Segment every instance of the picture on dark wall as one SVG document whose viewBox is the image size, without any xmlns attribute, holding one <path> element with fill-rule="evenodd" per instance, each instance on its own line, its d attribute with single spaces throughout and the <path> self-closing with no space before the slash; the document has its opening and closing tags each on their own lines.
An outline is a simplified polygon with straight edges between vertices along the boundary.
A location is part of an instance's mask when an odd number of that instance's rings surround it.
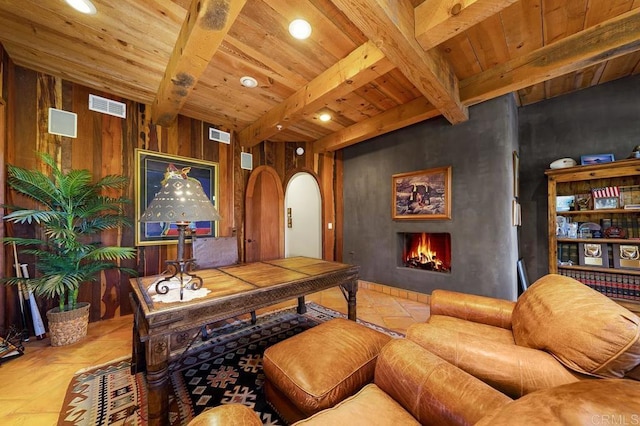
<svg viewBox="0 0 640 426">
<path fill-rule="evenodd" d="M 157 152 L 136 149 L 136 196 L 135 215 L 137 223 L 135 237 L 135 245 L 177 244 L 178 238 L 177 226 L 172 223 L 154 222 L 142 223 L 137 221 L 160 189 L 165 176 L 169 169 L 174 170 L 188 169 L 188 176 L 199 181 L 205 193 L 217 208 L 218 164 L 213 162 L 165 154 Z M 216 236 L 216 222 L 204 221 L 190 223 L 190 231 L 199 237 Z"/>
<path fill-rule="evenodd" d="M 591 155 L 585 155 L 581 156 L 581 165 L 588 165 L 608 163 L 615 161 L 613 154 L 595 154 Z"/>
<path fill-rule="evenodd" d="M 451 166 L 392 175 L 392 220 L 416 220 L 451 219 Z"/>
</svg>

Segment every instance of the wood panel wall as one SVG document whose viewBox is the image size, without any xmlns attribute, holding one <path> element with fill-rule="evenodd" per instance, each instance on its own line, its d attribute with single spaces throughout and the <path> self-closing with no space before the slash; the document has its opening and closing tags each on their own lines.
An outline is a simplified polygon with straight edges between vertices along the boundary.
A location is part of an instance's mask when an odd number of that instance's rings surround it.
<svg viewBox="0 0 640 426">
<path fill-rule="evenodd" d="M 130 184 L 123 194 L 133 201 L 126 211 L 134 222 L 134 201 L 135 149 L 139 148 L 219 163 L 219 210 L 223 219 L 219 222 L 219 236 L 237 236 L 240 258 L 244 260 L 244 192 L 250 171 L 240 169 L 241 147 L 234 143 L 228 145 L 208 140 L 208 128 L 216 124 L 179 116 L 171 127 L 160 127 L 151 123 L 148 106 L 84 87 L 65 80 L 13 65 L 0 48 L 0 78 L 2 101 L 6 106 L 6 130 L 0 129 L 6 139 L 0 138 L 0 169 L 4 182 L 6 163 L 29 168 L 43 168 L 34 154 L 39 151 L 51 153 L 65 171 L 75 167 L 89 169 L 96 178 L 110 174 L 122 174 L 130 177 Z M 311 144 L 264 142 L 252 148 L 253 166 L 267 165 L 274 168 L 282 180 L 283 188 L 296 171 L 304 170 L 313 173 L 319 181 L 323 196 L 325 221 L 335 222 L 334 170 L 336 161 L 332 153 L 320 155 L 313 154 Z M 130 291 L 129 276 L 110 270 L 97 283 L 84 286 L 79 300 L 92 302 L 90 321 L 95 321 L 131 313 L 128 295 Z M 124 263 L 144 276 L 163 272 L 165 260 L 177 256 L 176 245 L 139 246 L 137 259 Z M 54 107 L 78 113 L 78 137 L 73 139 L 49 134 L 47 130 L 48 107 Z M 88 97 L 90 93 L 124 102 L 127 108 L 127 119 L 122 119 L 88 110 Z M 4 310 L 4 315 L 0 315 L 0 334 L 8 324 L 18 324 L 17 296 L 13 288 L 0 288 L 0 305 Z M 134 246 L 134 228 L 103 233 L 102 238 L 106 244 Z M 336 259 L 334 230 L 328 231 L 325 226 L 325 259 Z M 2 223 L 0 231 L 12 235 L 34 235 L 33 226 L 12 226 Z M 1 202 L 26 203 L 8 189 L 4 200 L 5 184 L 0 192 Z M 2 273 L 12 273 L 12 254 L 6 250 L 0 254 L 5 259 Z M 47 309 L 55 306 L 55 302 L 39 300 L 43 318 Z M 25 257 L 19 261 L 29 264 L 30 272 L 35 270 L 33 260 Z M 301 145 L 306 150 L 302 156 L 296 155 L 295 149 Z"/>
</svg>

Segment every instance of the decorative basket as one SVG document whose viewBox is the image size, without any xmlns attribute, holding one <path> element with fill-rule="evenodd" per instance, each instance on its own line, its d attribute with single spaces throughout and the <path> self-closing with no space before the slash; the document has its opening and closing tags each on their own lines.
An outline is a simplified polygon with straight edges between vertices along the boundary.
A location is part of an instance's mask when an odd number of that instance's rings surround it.
<svg viewBox="0 0 640 426">
<path fill-rule="evenodd" d="M 89 312 L 90 304 L 85 302 L 80 302 L 75 310 L 60 312 L 58 307 L 52 309 L 46 312 L 49 324 L 50 336 L 52 346 L 62 346 L 74 343 L 83 338 L 87 335 L 87 329 L 89 317 Z"/>
</svg>

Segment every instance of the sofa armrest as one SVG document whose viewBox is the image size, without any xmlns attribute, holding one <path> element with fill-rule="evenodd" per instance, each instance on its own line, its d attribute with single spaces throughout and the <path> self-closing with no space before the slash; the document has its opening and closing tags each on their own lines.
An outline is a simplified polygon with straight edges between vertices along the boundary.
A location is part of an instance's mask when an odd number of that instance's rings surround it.
<svg viewBox="0 0 640 426">
<path fill-rule="evenodd" d="M 511 330 L 512 314 L 515 306 L 515 302 L 506 300 L 439 289 L 433 291 L 430 297 L 430 311 L 431 315 L 437 315 L 450 316 L 474 322 L 486 324 Z"/>
<path fill-rule="evenodd" d="M 232 404 L 225 404 L 214 407 L 198 415 L 188 423 L 188 426 L 262 426 L 262 422 L 258 414 L 249 407 L 238 403 Z"/>
<path fill-rule="evenodd" d="M 374 383 L 398 403 L 422 424 L 474 424 L 487 414 L 510 402 L 510 398 L 423 348 L 406 339 L 396 339 L 385 345 L 381 351 L 376 366 Z"/>
</svg>

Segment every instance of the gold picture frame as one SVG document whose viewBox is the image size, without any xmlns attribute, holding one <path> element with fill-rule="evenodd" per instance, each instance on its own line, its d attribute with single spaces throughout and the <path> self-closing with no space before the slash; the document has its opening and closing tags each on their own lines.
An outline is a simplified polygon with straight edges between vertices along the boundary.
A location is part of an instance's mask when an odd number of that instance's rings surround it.
<svg viewBox="0 0 640 426">
<path fill-rule="evenodd" d="M 451 220 L 451 188 L 452 170 L 451 166 L 436 168 L 392 175 L 392 220 Z"/>
<path fill-rule="evenodd" d="M 218 163 L 202 160 L 140 149 L 135 149 L 135 217 L 136 221 L 135 246 L 155 245 L 178 244 L 178 233 L 175 224 L 157 222 L 143 223 L 138 220 L 161 187 L 161 182 L 167 169 L 170 164 L 179 169 L 189 169 L 189 177 L 197 179 L 201 184 L 204 191 L 214 205 L 218 209 Z M 191 232 L 195 232 L 198 237 L 215 237 L 218 233 L 218 222 L 194 222 L 191 227 Z"/>
</svg>

